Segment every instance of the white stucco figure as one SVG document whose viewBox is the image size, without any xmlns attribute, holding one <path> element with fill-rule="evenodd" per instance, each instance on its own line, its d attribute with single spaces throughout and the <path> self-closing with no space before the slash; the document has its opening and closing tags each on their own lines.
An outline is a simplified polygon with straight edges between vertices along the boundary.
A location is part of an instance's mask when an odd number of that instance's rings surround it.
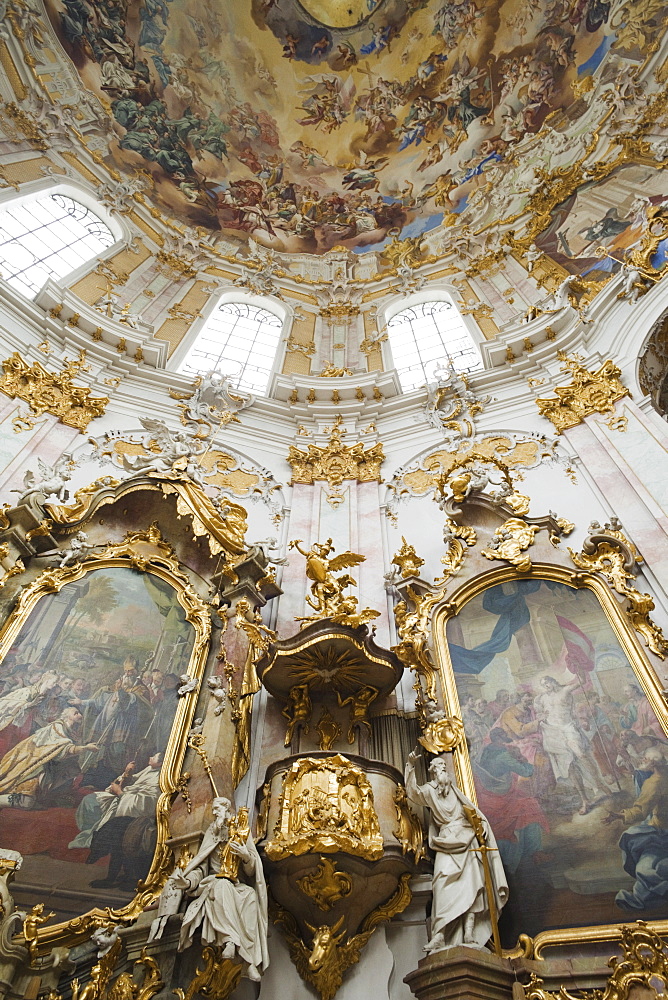
<svg viewBox="0 0 668 1000">
<path fill-rule="evenodd" d="M 245 977 L 258 981 L 269 962 L 267 946 L 267 892 L 261 861 L 249 830 L 245 843 L 229 839 L 229 827 L 238 830 L 239 816 L 236 821 L 228 798 L 218 797 L 213 800 L 213 820 L 203 837 L 200 851 L 183 870 L 177 868 L 168 879 L 161 896 L 157 916 L 152 925 L 149 940 L 160 939 L 169 916 L 177 912 L 184 894 L 190 894 L 192 898 L 184 914 L 178 949 L 182 950 L 190 946 L 197 930 L 201 931 L 201 942 L 222 947 L 222 958 L 242 960 L 245 964 Z"/>
<path fill-rule="evenodd" d="M 429 845 L 435 853 L 431 923 L 431 936 L 425 948 L 427 954 L 462 943 L 483 948 L 493 934 L 482 856 L 467 810 L 474 810 L 481 818 L 486 837 L 485 841 L 497 915 L 508 898 L 508 886 L 494 836 L 487 820 L 449 779 L 445 763 L 440 757 L 433 760 L 429 769 L 430 781 L 418 786 L 415 775 L 415 764 L 420 755 L 414 750 L 409 756 L 405 771 L 405 782 L 409 800 L 428 808 L 430 814 Z"/>
</svg>

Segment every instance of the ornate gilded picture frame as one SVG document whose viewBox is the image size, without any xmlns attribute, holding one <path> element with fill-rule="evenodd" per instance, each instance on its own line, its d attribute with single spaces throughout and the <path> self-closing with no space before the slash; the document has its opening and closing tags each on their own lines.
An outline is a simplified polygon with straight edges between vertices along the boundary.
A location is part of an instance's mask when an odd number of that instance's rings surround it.
<svg viewBox="0 0 668 1000">
<path fill-rule="evenodd" d="M 466 737 L 454 750 L 455 773 L 461 788 L 489 817 L 509 879 L 510 898 L 500 923 L 505 954 L 539 957 L 548 946 L 619 939 L 619 925 L 641 917 L 661 933 L 668 931 L 668 898 L 663 895 L 661 869 L 668 864 L 668 837 L 658 823 L 668 803 L 668 717 L 660 682 L 622 608 L 600 577 L 554 565 L 534 563 L 532 574 L 520 577 L 512 567 L 501 568 L 467 582 L 434 614 L 434 644 L 447 714 L 463 719 Z"/>
<path fill-rule="evenodd" d="M 146 531 L 128 533 L 123 542 L 106 546 L 75 564 L 46 569 L 22 590 L 0 633 L 0 842 L 23 852 L 24 866 L 14 889 L 18 905 L 25 909 L 42 902 L 53 920 L 39 930 L 38 946 L 74 943 L 99 925 L 132 921 L 159 893 L 170 868 L 168 816 L 172 798 L 177 788 L 199 686 L 183 676 L 199 681 L 204 670 L 210 633 L 210 610 L 193 589 L 170 547 L 155 524 Z"/>
</svg>

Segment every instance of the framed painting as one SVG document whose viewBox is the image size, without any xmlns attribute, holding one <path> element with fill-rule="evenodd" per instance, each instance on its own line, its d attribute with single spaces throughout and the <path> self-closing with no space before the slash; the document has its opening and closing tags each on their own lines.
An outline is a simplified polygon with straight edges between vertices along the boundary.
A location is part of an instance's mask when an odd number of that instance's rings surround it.
<svg viewBox="0 0 668 1000">
<path fill-rule="evenodd" d="M 549 944 L 615 937 L 614 926 L 637 919 L 666 920 L 668 913 L 668 739 L 660 685 L 618 603 L 598 578 L 578 573 L 576 588 L 571 572 L 543 567 L 540 576 L 519 579 L 503 570 L 468 585 L 435 624 L 447 712 L 463 719 L 467 742 L 456 750 L 455 764 L 461 786 L 491 822 L 511 888 L 500 924 L 503 947 L 511 950 L 522 934 L 531 936 L 536 955 Z"/>
<path fill-rule="evenodd" d="M 70 567 L 48 569 L 24 590 L 0 632 L 0 844 L 20 851 L 25 859 L 13 892 L 21 909 L 43 902 L 56 922 L 40 932 L 50 940 L 98 923 L 132 918 L 159 892 L 165 875 L 168 806 L 177 785 L 196 696 L 179 697 L 180 675 L 202 676 L 210 630 L 208 609 L 191 588 L 172 551 L 153 526 L 147 533 L 135 533 L 123 542 Z"/>
</svg>

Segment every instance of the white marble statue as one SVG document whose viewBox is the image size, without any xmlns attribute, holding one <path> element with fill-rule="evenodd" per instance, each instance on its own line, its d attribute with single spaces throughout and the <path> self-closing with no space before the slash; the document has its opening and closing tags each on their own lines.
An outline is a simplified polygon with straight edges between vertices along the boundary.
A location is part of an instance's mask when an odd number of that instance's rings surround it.
<svg viewBox="0 0 668 1000">
<path fill-rule="evenodd" d="M 483 949 L 492 935 L 492 923 L 487 895 L 482 855 L 467 810 L 474 810 L 481 818 L 486 837 L 487 856 L 494 893 L 495 910 L 498 914 L 508 898 L 507 882 L 494 837 L 488 822 L 450 780 L 444 760 L 440 758 L 433 759 L 429 769 L 430 781 L 418 786 L 415 775 L 415 764 L 421 754 L 414 750 L 409 756 L 405 771 L 405 782 L 409 801 L 428 808 L 430 814 L 429 845 L 435 853 L 431 923 L 431 936 L 425 948 L 427 954 L 464 943 Z"/>
<path fill-rule="evenodd" d="M 191 945 L 196 931 L 200 929 L 202 943 L 222 947 L 222 958 L 242 960 L 245 964 L 244 976 L 257 982 L 269 963 L 267 944 L 267 892 L 261 861 L 249 832 L 245 845 L 228 839 L 228 822 L 233 819 L 231 803 L 228 798 L 216 797 L 212 804 L 214 819 L 205 833 L 198 853 L 184 869 L 177 868 L 168 879 L 160 898 L 157 917 L 152 924 L 148 941 L 160 939 L 169 916 L 177 913 L 185 893 L 192 897 L 184 913 L 178 948 L 180 952 Z"/>
<path fill-rule="evenodd" d="M 23 503 L 26 498 L 33 493 L 39 492 L 48 498 L 54 494 L 61 503 L 65 503 L 70 495 L 66 485 L 70 480 L 76 464 L 69 455 L 63 454 L 52 467 L 38 457 L 38 475 L 32 470 L 27 470 L 24 476 L 23 489 L 9 491 L 20 495 L 16 505 Z"/>
<path fill-rule="evenodd" d="M 164 421 L 151 418 L 141 417 L 140 421 L 146 432 L 141 441 L 147 454 L 129 457 L 123 454 L 123 467 L 134 474 L 162 473 L 174 471 L 174 465 L 178 462 L 184 466 L 190 463 L 192 457 L 201 454 L 205 447 L 202 441 L 187 431 L 170 431 Z"/>
</svg>

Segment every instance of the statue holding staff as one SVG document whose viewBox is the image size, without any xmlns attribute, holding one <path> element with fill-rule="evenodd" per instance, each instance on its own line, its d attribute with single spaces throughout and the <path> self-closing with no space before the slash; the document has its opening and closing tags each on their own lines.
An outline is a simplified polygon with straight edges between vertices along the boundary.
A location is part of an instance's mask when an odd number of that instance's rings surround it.
<svg viewBox="0 0 668 1000">
<path fill-rule="evenodd" d="M 419 786 L 415 776 L 415 764 L 421 755 L 415 749 L 409 756 L 405 771 L 405 782 L 409 801 L 427 807 L 430 815 L 429 845 L 435 853 L 431 923 L 431 936 L 425 948 L 427 954 L 460 944 L 467 944 L 483 949 L 491 937 L 494 941 L 495 951 L 500 952 L 498 933 L 498 914 L 508 898 L 508 886 L 494 836 L 487 820 L 450 780 L 444 759 L 436 757 L 429 767 L 429 782 Z"/>
</svg>

